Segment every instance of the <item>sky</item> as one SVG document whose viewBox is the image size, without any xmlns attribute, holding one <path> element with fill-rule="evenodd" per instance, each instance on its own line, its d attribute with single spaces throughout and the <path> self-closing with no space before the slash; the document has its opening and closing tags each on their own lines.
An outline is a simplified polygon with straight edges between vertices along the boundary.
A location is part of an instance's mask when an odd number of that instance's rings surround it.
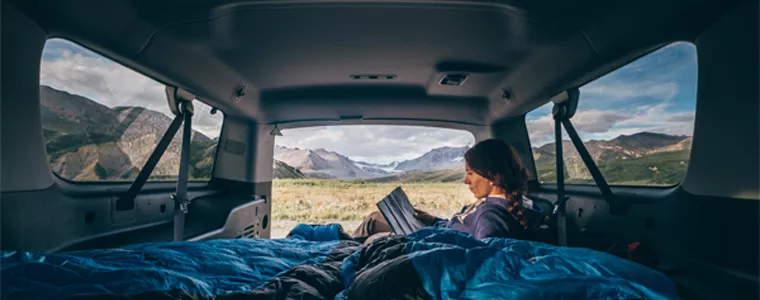
<svg viewBox="0 0 760 300">
<path fill-rule="evenodd" d="M 347 156 L 354 160 L 383 164 L 417 158 L 434 148 L 445 147 L 460 147 L 474 144 L 474 136 L 469 132 L 461 130 L 414 126 L 358 125 L 345 125 L 290 129 L 282 130 L 283 136 L 276 137 L 276 145 L 312 149 L 324 148 Z"/>
<path fill-rule="evenodd" d="M 664 47 L 638 59 L 581 87 L 578 108 L 576 114 L 571 120 L 583 140 L 610 140 L 622 135 L 628 135 L 644 131 L 678 135 L 692 136 L 696 103 L 697 65 L 696 49 L 692 44 L 679 42 Z M 552 102 L 526 114 L 526 121 L 532 146 L 538 146 L 554 141 L 554 122 L 551 117 Z"/>
<path fill-rule="evenodd" d="M 696 100 L 697 66 L 696 48 L 691 43 L 675 43 L 655 51 L 581 87 L 579 105 L 576 115 L 571 119 L 583 140 L 599 139 L 608 140 L 616 137 L 645 131 L 679 135 L 692 135 Z M 164 85 L 73 43 L 59 39 L 50 39 L 43 50 L 41 69 L 41 84 L 89 98 L 109 107 L 124 106 L 139 106 L 171 115 L 164 94 Z M 459 147 L 474 143 L 474 137 L 468 132 L 459 130 L 423 127 L 366 125 L 349 125 L 282 130 L 283 136 L 276 139 L 276 145 L 312 149 L 323 148 L 340 153 L 356 160 L 378 163 L 385 163 L 415 158 L 434 148 L 446 146 Z M 532 146 L 539 146 L 553 141 L 554 129 L 550 112 L 553 104 L 549 103 L 527 114 L 526 121 Z M 221 131 L 222 114 L 210 115 L 210 107 L 195 101 L 196 113 L 193 120 L 193 128 L 212 138 L 217 137 Z"/>
</svg>

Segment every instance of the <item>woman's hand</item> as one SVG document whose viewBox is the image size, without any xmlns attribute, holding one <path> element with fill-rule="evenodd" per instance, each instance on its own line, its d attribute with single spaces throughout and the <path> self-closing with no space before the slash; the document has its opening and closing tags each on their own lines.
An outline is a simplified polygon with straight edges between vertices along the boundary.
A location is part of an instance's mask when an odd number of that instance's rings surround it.
<svg viewBox="0 0 760 300">
<path fill-rule="evenodd" d="M 416 209 L 415 210 L 415 214 L 414 216 L 424 224 L 427 226 L 429 226 L 436 222 L 436 217 L 426 212 Z"/>
</svg>

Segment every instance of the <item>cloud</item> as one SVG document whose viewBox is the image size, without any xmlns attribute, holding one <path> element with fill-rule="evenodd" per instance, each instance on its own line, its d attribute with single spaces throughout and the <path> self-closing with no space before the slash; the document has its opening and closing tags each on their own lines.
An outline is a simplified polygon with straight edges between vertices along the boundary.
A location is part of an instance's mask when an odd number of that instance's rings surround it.
<svg viewBox="0 0 760 300">
<path fill-rule="evenodd" d="M 612 111 L 590 110 L 586 111 L 578 111 L 571 120 L 572 124 L 579 132 L 590 133 L 600 133 L 607 132 L 619 123 L 631 118 L 631 116 Z M 554 130 L 555 122 L 550 113 L 537 119 L 525 121 L 528 129 L 532 145 L 541 145 L 550 142 L 554 140 Z"/>
<path fill-rule="evenodd" d="M 345 155 L 355 160 L 377 163 L 386 163 L 416 158 L 434 148 L 446 146 L 459 147 L 474 143 L 474 138 L 471 133 L 461 130 L 412 126 L 378 125 L 347 125 L 345 126 L 337 126 L 302 128 L 282 130 L 283 136 L 276 138 L 276 144 L 280 146 L 295 147 L 312 149 L 323 148 Z"/>
<path fill-rule="evenodd" d="M 590 133 L 596 133 L 609 131 L 615 125 L 620 122 L 631 118 L 631 116 L 612 111 L 590 110 L 588 111 L 583 111 L 577 112 L 573 118 L 572 117 L 573 123 L 577 130 Z"/>
<path fill-rule="evenodd" d="M 695 119 L 695 114 L 693 113 L 680 113 L 682 114 L 678 114 L 674 115 L 667 119 L 667 121 L 672 122 L 686 122 L 693 123 Z"/>
<path fill-rule="evenodd" d="M 111 108 L 121 106 L 137 106 L 160 112 L 168 116 L 173 117 L 166 101 L 164 85 L 126 67 L 122 66 L 77 45 L 63 40 L 49 40 L 43 51 L 40 74 L 40 84 L 45 85 L 74 94 L 81 95 Z M 222 122 L 221 114 L 210 116 L 210 107 L 195 100 L 196 116 L 193 121 L 194 129 L 202 132 L 209 137 L 217 137 L 220 133 Z"/>
<path fill-rule="evenodd" d="M 583 141 L 592 140 L 610 140 L 622 135 L 629 135 L 645 131 L 675 135 L 693 135 L 694 113 L 672 112 L 667 111 L 671 104 L 667 103 L 662 103 L 655 105 L 644 105 L 628 113 L 624 113 L 612 110 L 599 110 L 579 111 L 571 120 Z M 526 124 L 532 146 L 540 146 L 554 141 L 554 121 L 549 113 L 538 118 L 526 120 Z"/>
<path fill-rule="evenodd" d="M 673 82 L 667 82 L 635 81 L 633 82 L 606 82 L 592 83 L 581 88 L 582 99 L 586 100 L 587 98 L 596 99 L 603 101 L 615 101 L 626 100 L 637 97 L 651 97 L 663 100 L 671 100 L 678 92 L 678 85 Z"/>
</svg>

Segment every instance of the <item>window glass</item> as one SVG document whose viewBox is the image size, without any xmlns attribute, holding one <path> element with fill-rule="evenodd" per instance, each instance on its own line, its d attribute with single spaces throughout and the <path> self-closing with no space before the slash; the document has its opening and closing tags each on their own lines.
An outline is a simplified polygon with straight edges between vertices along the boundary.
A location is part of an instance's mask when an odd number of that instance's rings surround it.
<svg viewBox="0 0 760 300">
<path fill-rule="evenodd" d="M 43 53 L 40 74 L 40 96 L 43 133 L 52 170 L 62 178 L 75 181 L 133 181 L 173 119 L 165 97 L 164 85 L 105 58 L 76 44 L 60 39 L 47 40 Z M 221 128 L 223 117 L 221 113 L 210 115 L 211 107 L 198 101 L 193 101 L 196 113 L 193 118 L 190 179 L 195 180 L 208 180 L 211 176 L 217 141 Z M 177 134 L 152 173 L 150 180 L 176 180 L 179 168 L 181 129 Z"/>
<path fill-rule="evenodd" d="M 352 232 L 361 221 L 370 213 L 377 210 L 376 203 L 381 200 L 398 186 L 402 187 L 415 207 L 439 216 L 449 216 L 475 200 L 468 188 L 464 183 L 464 152 L 475 143 L 473 135 L 468 131 L 439 128 L 411 126 L 349 125 L 343 126 L 316 127 L 282 130 L 283 136 L 277 136 L 274 155 L 273 210 L 273 237 L 284 237 L 296 223 L 340 223 L 347 232 Z"/>
<path fill-rule="evenodd" d="M 696 48 L 693 44 L 680 42 L 664 47 L 581 87 L 578 111 L 571 120 L 579 135 L 608 183 L 618 185 L 666 186 L 677 184 L 684 178 L 690 157 L 696 100 L 697 68 Z M 526 115 L 526 121 L 533 150 L 538 180 L 543 183 L 556 183 L 555 164 L 554 124 L 551 114 L 553 104 L 549 103 Z M 563 155 L 566 166 L 565 173 L 567 183 L 594 184 L 593 179 L 563 129 Z"/>
</svg>

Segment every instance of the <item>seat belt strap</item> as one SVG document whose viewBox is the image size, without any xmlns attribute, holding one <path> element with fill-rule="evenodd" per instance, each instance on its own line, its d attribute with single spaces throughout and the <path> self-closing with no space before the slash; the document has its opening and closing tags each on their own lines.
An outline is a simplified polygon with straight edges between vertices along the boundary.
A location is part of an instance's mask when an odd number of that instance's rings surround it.
<svg viewBox="0 0 760 300">
<path fill-rule="evenodd" d="M 555 147 L 556 169 L 557 193 L 557 198 L 553 213 L 557 215 L 557 223 L 558 245 L 563 246 L 567 245 L 566 203 L 564 180 L 564 165 L 563 154 L 562 127 L 561 118 L 564 117 L 564 113 L 559 113 L 554 115 L 555 123 Z"/>
<path fill-rule="evenodd" d="M 562 124 L 564 125 L 565 129 L 584 163 L 592 176 L 596 184 L 603 196 L 610 206 L 610 212 L 615 214 L 617 206 L 612 192 L 610 187 L 601 173 L 598 167 L 592 158 L 569 119 L 562 119 Z"/>
<path fill-rule="evenodd" d="M 187 196 L 187 188 L 189 177 L 189 168 L 190 152 L 192 133 L 192 117 L 194 113 L 192 103 L 188 101 L 182 101 L 180 104 L 181 115 L 184 119 L 184 123 L 182 135 L 182 140 L 180 162 L 176 191 L 172 197 L 175 201 L 175 205 L 173 223 L 173 235 L 174 241 L 180 241 L 184 239 L 184 228 L 185 218 L 190 202 Z"/>
<path fill-rule="evenodd" d="M 135 205 L 135 198 L 147 181 L 150 175 L 178 131 L 183 120 L 182 115 L 176 115 L 156 147 L 142 168 L 126 193 L 116 201 L 116 211 L 124 211 L 134 209 Z"/>
</svg>

